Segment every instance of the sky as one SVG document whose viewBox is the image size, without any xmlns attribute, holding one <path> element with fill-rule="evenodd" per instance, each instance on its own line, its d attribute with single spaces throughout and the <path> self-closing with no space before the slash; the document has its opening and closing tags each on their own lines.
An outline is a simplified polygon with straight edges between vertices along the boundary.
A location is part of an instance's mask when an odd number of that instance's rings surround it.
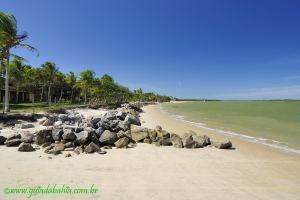
<svg viewBox="0 0 300 200">
<path fill-rule="evenodd" d="M 26 42 L 37 48 L 41 52 L 39 56 L 26 50 L 17 49 L 12 51 L 26 58 L 31 66 L 38 67 L 46 61 L 52 61 L 64 72 L 73 71 L 78 74 L 85 69 L 91 69 L 95 71 L 98 77 L 108 73 L 120 84 L 127 86 L 131 89 L 141 88 L 145 91 L 182 98 L 237 99 L 300 99 L 300 1 L 293 0 L 145 0 L 16 0 L 0 0 L 0 11 L 14 14 L 17 20 L 20 33 L 24 31 L 28 32 L 29 38 Z"/>
</svg>

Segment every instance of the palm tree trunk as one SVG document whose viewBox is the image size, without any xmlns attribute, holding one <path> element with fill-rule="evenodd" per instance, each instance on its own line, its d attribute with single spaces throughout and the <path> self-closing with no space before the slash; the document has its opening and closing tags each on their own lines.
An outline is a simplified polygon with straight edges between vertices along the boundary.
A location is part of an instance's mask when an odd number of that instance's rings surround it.
<svg viewBox="0 0 300 200">
<path fill-rule="evenodd" d="M 18 99 L 19 95 L 19 87 L 16 87 L 16 103 L 18 103 L 19 97 Z"/>
<path fill-rule="evenodd" d="M 51 86 L 49 84 L 48 91 L 48 104 L 51 105 Z"/>
<path fill-rule="evenodd" d="M 4 110 L 5 112 L 9 112 L 10 111 L 9 104 L 9 53 L 10 55 L 9 50 L 8 48 L 7 53 L 7 58 L 6 73 L 5 88 L 5 106 Z"/>
<path fill-rule="evenodd" d="M 61 93 L 59 98 L 59 102 L 61 102 L 62 97 L 63 93 L 63 89 L 61 89 Z"/>
<path fill-rule="evenodd" d="M 73 103 L 73 97 L 74 89 L 72 87 L 71 94 L 71 103 Z"/>
<path fill-rule="evenodd" d="M 41 91 L 40 101 L 42 102 L 43 100 L 44 90 L 44 86 L 42 86 Z"/>
</svg>

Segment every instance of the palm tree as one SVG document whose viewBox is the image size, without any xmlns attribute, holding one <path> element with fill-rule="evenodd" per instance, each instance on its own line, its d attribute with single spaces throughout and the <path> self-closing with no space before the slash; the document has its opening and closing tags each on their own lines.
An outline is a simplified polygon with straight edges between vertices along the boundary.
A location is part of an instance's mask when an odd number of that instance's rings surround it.
<svg viewBox="0 0 300 200">
<path fill-rule="evenodd" d="M 55 63 L 47 61 L 48 62 L 45 62 L 42 66 L 42 68 L 44 72 L 46 79 L 48 87 L 48 104 L 51 105 L 51 88 L 53 87 L 56 75 L 58 71 L 58 68 L 57 68 Z"/>
<path fill-rule="evenodd" d="M 87 102 L 87 95 L 89 94 L 95 80 L 95 72 L 90 70 L 85 70 L 80 73 L 80 78 L 78 83 L 80 88 L 81 88 L 85 98 L 85 105 Z"/>
<path fill-rule="evenodd" d="M 11 49 L 20 47 L 24 47 L 32 51 L 37 51 L 35 48 L 27 44 L 25 44 L 22 42 L 28 38 L 28 34 L 25 32 L 21 34 L 18 34 L 17 26 L 17 22 L 14 16 L 10 14 L 6 14 L 2 12 L 0 12 L 0 38 L 1 48 L 4 53 L 3 55 L 6 57 L 6 70 L 5 91 L 5 106 L 4 110 L 5 112 L 9 112 L 9 81 L 9 65 L 10 53 Z M 1 61 L 4 61 L 4 57 L 3 60 Z"/>
<path fill-rule="evenodd" d="M 77 80 L 77 76 L 73 73 L 75 72 L 71 72 L 66 75 L 66 80 L 67 84 L 71 87 L 71 101 L 73 104 L 74 100 L 74 90 L 76 86 Z"/>
</svg>

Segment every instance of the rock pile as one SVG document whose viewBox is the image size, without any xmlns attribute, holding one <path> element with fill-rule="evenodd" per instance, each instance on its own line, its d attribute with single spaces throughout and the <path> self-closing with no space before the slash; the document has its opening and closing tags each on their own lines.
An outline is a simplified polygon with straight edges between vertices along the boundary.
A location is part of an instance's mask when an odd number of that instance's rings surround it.
<svg viewBox="0 0 300 200">
<path fill-rule="evenodd" d="M 179 135 L 165 131 L 160 125 L 153 129 L 149 129 L 141 126 L 139 116 L 140 108 L 129 104 L 126 104 L 117 109 L 108 111 L 104 114 L 87 118 L 73 111 L 66 114 L 53 115 L 39 119 L 38 121 L 44 128 L 34 132 L 26 131 L 21 133 L 15 133 L 8 136 L 9 137 L 0 136 L 0 145 L 5 145 L 9 147 L 14 146 L 18 146 L 18 151 L 26 152 L 35 151 L 33 144 L 43 147 L 45 153 L 57 155 L 64 151 L 68 152 L 72 151 L 76 154 L 85 153 L 96 153 L 103 154 L 107 153 L 103 149 L 109 149 L 113 147 L 122 148 L 135 147 L 137 143 L 141 142 L 158 146 L 172 146 L 178 148 L 202 148 L 211 144 L 217 148 L 222 149 L 227 149 L 232 147 L 231 142 L 211 142 L 209 137 L 205 136 L 200 136 L 193 132 L 185 133 L 181 138 Z M 33 124 L 16 124 L 14 129 L 25 129 L 32 128 Z M 68 157 L 72 154 L 68 153 L 64 156 Z"/>
</svg>

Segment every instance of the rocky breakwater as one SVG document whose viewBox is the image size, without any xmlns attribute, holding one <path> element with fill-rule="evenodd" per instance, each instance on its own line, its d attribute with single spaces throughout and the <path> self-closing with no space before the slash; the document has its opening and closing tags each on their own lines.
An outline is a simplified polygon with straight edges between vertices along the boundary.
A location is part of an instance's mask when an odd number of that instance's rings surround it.
<svg viewBox="0 0 300 200">
<path fill-rule="evenodd" d="M 93 153 L 106 154 L 105 149 L 111 149 L 112 147 L 121 148 L 131 148 L 136 146 L 140 142 L 151 144 L 158 146 L 172 146 L 178 148 L 202 148 L 209 145 L 212 145 L 220 149 L 229 149 L 233 147 L 230 141 L 224 142 L 212 142 L 208 136 L 201 136 L 191 131 L 180 136 L 174 133 L 170 133 L 164 130 L 159 125 L 154 129 L 149 129 L 141 126 L 139 116 L 140 108 L 129 104 L 124 104 L 119 108 L 105 112 L 96 116 L 89 117 L 85 117 L 73 110 L 70 111 L 66 114 L 61 114 L 44 117 L 38 120 L 39 130 L 33 127 L 38 125 L 23 123 L 19 123 L 12 129 L 12 133 L 7 135 L 0 134 L 0 145 L 5 145 L 8 147 L 18 147 L 18 151 L 25 152 L 34 151 L 41 148 L 45 153 L 50 154 L 57 155 L 64 152 L 66 157 L 70 157 L 72 151 L 74 154 L 89 153 Z"/>
</svg>

